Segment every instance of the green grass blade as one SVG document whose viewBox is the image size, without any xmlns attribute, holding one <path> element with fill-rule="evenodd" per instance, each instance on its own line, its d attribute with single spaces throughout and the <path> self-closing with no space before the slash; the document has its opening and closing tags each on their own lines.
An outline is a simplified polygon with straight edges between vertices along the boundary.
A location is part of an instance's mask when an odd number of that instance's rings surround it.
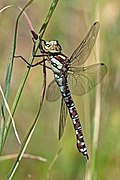
<svg viewBox="0 0 120 180">
<path fill-rule="evenodd" d="M 44 92 L 45 88 L 43 88 L 42 91 L 43 96 L 41 96 L 40 107 L 39 105 L 39 110 L 33 123 L 22 144 L 16 160 L 7 177 L 7 179 L 9 179 L 10 180 L 13 176 L 16 171 L 17 168 L 21 159 L 22 158 L 25 151 L 30 140 L 35 128 L 38 121 L 39 114 L 40 114 L 43 102 L 44 96 Z M 46 29 L 52 15 L 58 2 L 58 0 L 53 0 L 51 4 L 50 8 L 46 17 L 45 21 L 42 26 L 39 33 L 39 36 L 42 37 Z M 21 93 L 27 78 L 29 71 L 29 69 L 27 68 L 24 75 L 21 83 L 16 96 L 15 99 L 15 103 L 12 105 L 14 105 L 12 109 L 13 114 L 14 113 L 17 106 L 17 104 L 19 100 Z M 36 43 L 36 51 L 37 51 L 39 43 L 39 38 L 38 41 Z M 31 57 L 29 61 L 31 64 L 33 60 L 33 57 Z M 8 129 L 11 123 L 10 119 L 9 118 Z M 46 86 L 44 80 L 43 85 L 43 87 Z M 46 74 L 45 73 L 44 79 L 46 78 Z"/>
<path fill-rule="evenodd" d="M 59 0 L 53 0 L 53 2 L 52 2 L 49 10 L 44 23 L 43 24 L 39 32 L 39 36 L 42 37 L 50 20 L 51 17 L 56 7 Z"/>
</svg>

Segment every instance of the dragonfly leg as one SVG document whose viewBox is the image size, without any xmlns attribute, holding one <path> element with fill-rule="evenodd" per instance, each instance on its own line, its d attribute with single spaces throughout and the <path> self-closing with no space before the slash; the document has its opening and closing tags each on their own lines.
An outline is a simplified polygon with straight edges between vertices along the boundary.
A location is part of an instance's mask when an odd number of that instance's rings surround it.
<svg viewBox="0 0 120 180">
<path fill-rule="evenodd" d="M 23 56 L 19 55 L 17 56 L 13 56 L 16 58 L 21 58 L 21 60 L 22 60 L 27 64 L 29 68 L 32 67 L 39 66 L 37 65 L 42 65 L 43 67 L 43 64 L 41 64 L 47 60 L 48 59 L 44 59 L 39 62 L 38 62 L 34 64 L 30 64 Z M 50 67 L 45 66 L 46 68 L 51 69 Z M 40 56 L 39 55 L 39 57 L 40 57 Z"/>
<path fill-rule="evenodd" d="M 27 65 L 31 66 L 31 65 L 23 56 L 19 55 L 15 55 L 14 58 L 21 58 L 21 60 L 23 60 Z"/>
<path fill-rule="evenodd" d="M 29 67 L 34 67 L 39 65 L 44 66 L 44 64 L 41 64 L 47 60 L 48 59 L 43 59 L 43 60 L 31 65 L 31 63 Z M 51 70 L 51 68 L 45 65 L 45 67 Z"/>
</svg>

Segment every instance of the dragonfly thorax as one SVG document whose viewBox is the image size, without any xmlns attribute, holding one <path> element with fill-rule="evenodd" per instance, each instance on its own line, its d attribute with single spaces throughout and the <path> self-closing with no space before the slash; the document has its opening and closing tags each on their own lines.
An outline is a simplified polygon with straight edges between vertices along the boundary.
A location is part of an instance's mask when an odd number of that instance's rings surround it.
<svg viewBox="0 0 120 180">
<path fill-rule="evenodd" d="M 56 56 L 51 56 L 50 59 L 50 61 L 49 61 L 51 65 L 51 67 L 54 73 L 57 74 L 58 74 L 62 71 L 64 71 L 64 67 L 63 69 L 64 65 L 64 64 L 60 62 L 57 58 L 59 58 L 59 56 L 54 57 Z"/>
<path fill-rule="evenodd" d="M 46 51 L 52 54 L 60 53 L 62 49 L 58 41 L 56 40 L 51 40 L 46 42 L 44 47 Z"/>
</svg>

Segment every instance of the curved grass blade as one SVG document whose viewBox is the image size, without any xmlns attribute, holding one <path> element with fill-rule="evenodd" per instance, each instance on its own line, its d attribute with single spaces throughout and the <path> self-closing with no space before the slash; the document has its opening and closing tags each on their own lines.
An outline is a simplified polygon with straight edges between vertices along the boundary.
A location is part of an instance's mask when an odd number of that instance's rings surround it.
<svg viewBox="0 0 120 180">
<path fill-rule="evenodd" d="M 7 9 L 13 6 L 14 5 L 9 5 L 7 6 L 6 6 L 1 9 L 0 8 L 0 13 L 1 13 Z"/>
<path fill-rule="evenodd" d="M 13 66 L 14 56 L 16 48 L 16 40 L 17 36 L 18 24 L 20 18 L 25 9 L 34 1 L 32 0 L 30 0 L 25 6 L 19 14 L 17 18 L 16 23 L 15 30 L 12 43 L 10 55 L 7 71 L 6 76 L 4 90 L 4 94 L 7 101 L 8 99 L 8 97 L 10 88 L 10 84 L 12 73 Z M 1 114 L 3 118 L 3 122 L 1 123 L 0 136 L 0 151 L 1 153 L 4 146 L 6 138 L 9 128 L 6 128 L 5 120 L 6 108 L 4 102 L 2 104 L 1 110 Z M 11 5 L 9 6 L 7 6 L 7 8 L 13 6 Z M 10 117 L 10 125 L 12 121 Z M 13 116 L 12 110 L 11 112 L 12 116 Z M 5 7 L 4 9 L 6 9 Z"/>
</svg>

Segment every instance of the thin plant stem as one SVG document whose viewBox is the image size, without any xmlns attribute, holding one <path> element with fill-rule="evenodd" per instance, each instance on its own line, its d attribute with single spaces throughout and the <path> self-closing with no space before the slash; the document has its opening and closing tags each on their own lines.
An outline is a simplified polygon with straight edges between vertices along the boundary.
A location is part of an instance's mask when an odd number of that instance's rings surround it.
<svg viewBox="0 0 120 180">
<path fill-rule="evenodd" d="M 94 121 L 94 127 L 93 136 L 92 151 L 91 163 L 90 172 L 90 179 L 93 180 L 94 180 L 96 176 L 95 171 L 96 173 L 95 169 L 96 165 L 96 158 L 98 145 L 99 135 L 100 119 L 101 113 L 100 115 L 101 111 L 101 85 L 99 84 L 100 85 L 96 87 L 96 99 L 95 106 L 94 119 L 93 117 Z M 96 57 L 98 63 L 100 58 L 100 54 L 99 56 L 100 49 L 100 35 L 99 33 L 98 38 L 96 45 Z M 97 6 L 96 10 L 97 8 L 97 19 L 99 19 L 99 12 L 98 14 L 99 10 Z"/>
</svg>

